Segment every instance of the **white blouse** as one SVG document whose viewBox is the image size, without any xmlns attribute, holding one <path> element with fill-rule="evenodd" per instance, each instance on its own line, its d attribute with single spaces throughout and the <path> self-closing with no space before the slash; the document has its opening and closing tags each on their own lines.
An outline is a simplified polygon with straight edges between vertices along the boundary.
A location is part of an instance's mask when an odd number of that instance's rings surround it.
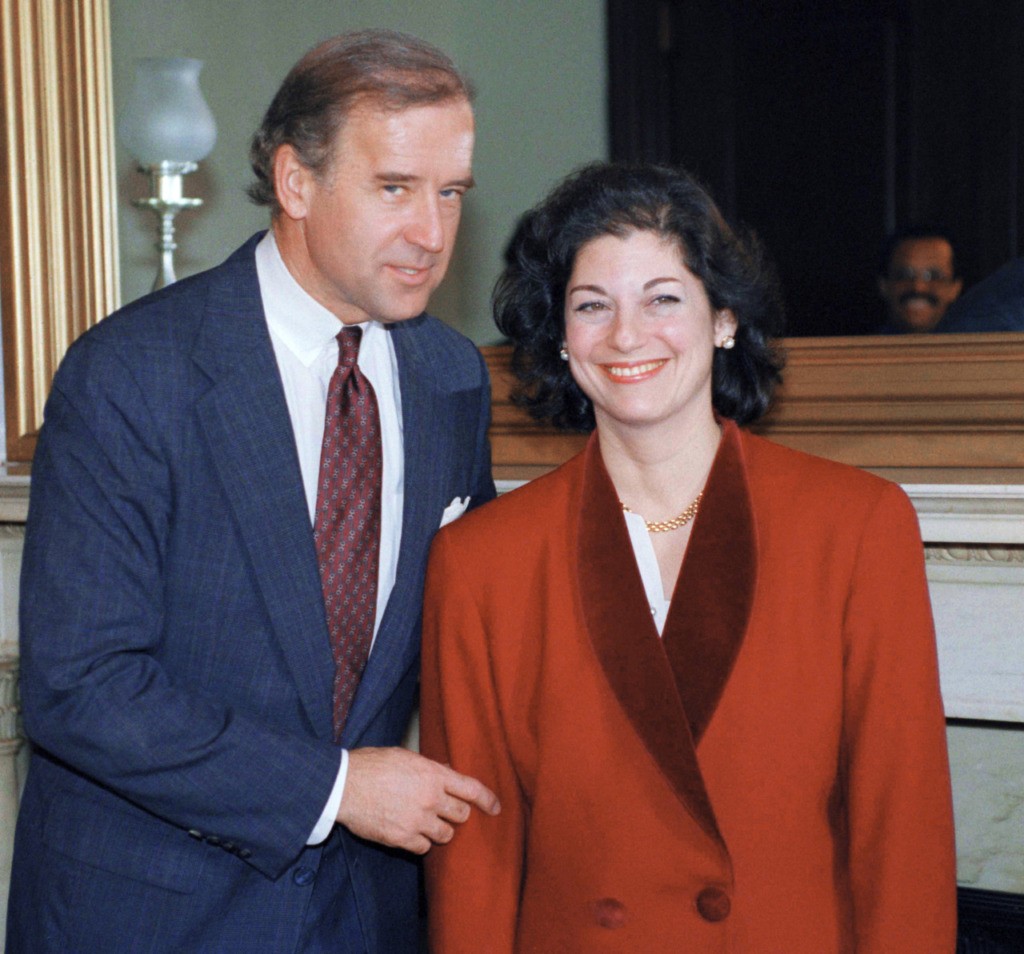
<svg viewBox="0 0 1024 954">
<path fill-rule="evenodd" d="M 659 635 L 662 635 L 671 599 L 671 593 L 667 599 L 663 590 L 659 566 L 643 516 L 630 512 L 623 512 L 626 522 L 636 562 L 640 573 L 648 603 Z"/>
</svg>

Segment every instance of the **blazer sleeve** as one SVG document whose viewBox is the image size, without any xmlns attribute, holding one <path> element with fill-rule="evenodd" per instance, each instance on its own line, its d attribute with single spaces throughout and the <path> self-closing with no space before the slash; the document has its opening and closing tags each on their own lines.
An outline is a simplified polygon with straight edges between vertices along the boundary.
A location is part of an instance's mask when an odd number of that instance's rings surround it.
<svg viewBox="0 0 1024 954">
<path fill-rule="evenodd" d="M 258 711 L 231 707 L 191 675 L 180 644 L 170 647 L 175 634 L 165 632 L 164 587 L 171 566 L 188 573 L 188 554 L 168 552 L 175 495 L 165 440 L 148 407 L 148 393 L 114 347 L 84 339 L 75 345 L 54 382 L 35 459 L 20 600 L 22 702 L 27 733 L 34 743 L 94 781 L 170 823 L 238 846 L 250 865 L 275 878 L 300 853 L 327 800 L 338 771 L 340 752 L 331 744 L 260 719 Z M 165 652 L 176 653 L 176 677 L 160 660 Z"/>
<path fill-rule="evenodd" d="M 954 952 L 956 944 L 956 896 L 954 836 L 947 748 L 933 627 L 917 518 L 911 503 L 896 485 L 888 485 L 864 527 L 844 619 L 844 774 L 854 924 L 857 953 L 904 951 Z"/>
<path fill-rule="evenodd" d="M 506 739 L 484 623 L 473 595 L 465 584 L 460 562 L 445 530 L 436 536 L 428 569 L 424 617 L 421 704 L 421 752 L 483 782 L 498 795 L 502 811 L 495 818 L 474 810 L 449 844 L 432 848 L 425 861 L 431 950 L 446 954 L 476 954 L 484 943 L 489 954 L 510 954 L 515 948 L 515 932 L 524 859 L 525 804 Z"/>
</svg>

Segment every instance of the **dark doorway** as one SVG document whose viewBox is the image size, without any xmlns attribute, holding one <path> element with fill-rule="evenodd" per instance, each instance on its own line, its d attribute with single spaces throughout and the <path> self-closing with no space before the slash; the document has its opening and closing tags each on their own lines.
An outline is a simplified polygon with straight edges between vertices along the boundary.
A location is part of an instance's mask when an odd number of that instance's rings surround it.
<svg viewBox="0 0 1024 954">
<path fill-rule="evenodd" d="M 879 248 L 890 229 L 917 222 L 945 225 L 956 238 L 962 273 L 968 285 L 1020 253 L 1021 68 L 1024 2 L 994 0 L 973 4 L 938 4 L 910 0 L 608 0 L 611 157 L 683 165 L 705 180 L 728 216 L 757 230 L 779 267 L 787 300 L 790 334 L 835 335 L 871 333 L 884 319 L 876 288 Z"/>
</svg>

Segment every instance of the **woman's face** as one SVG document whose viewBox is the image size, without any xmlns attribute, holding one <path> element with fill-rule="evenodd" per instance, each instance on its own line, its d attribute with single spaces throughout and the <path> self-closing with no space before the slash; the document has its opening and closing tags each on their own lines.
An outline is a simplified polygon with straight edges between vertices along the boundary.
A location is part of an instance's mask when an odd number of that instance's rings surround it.
<svg viewBox="0 0 1024 954">
<path fill-rule="evenodd" d="M 598 427 L 643 428 L 661 424 L 701 424 L 711 419 L 711 372 L 714 346 L 736 330 L 736 319 L 730 310 L 713 311 L 701 281 L 687 268 L 676 243 L 650 231 L 633 231 L 622 237 L 606 235 L 591 240 L 579 250 L 565 291 L 565 336 L 572 376 L 593 404 Z"/>
</svg>

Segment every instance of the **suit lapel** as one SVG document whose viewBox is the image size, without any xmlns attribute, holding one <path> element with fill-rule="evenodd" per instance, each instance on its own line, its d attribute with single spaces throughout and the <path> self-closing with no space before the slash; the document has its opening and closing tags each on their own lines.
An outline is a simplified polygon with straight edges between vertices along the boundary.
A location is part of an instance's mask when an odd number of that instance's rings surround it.
<svg viewBox="0 0 1024 954">
<path fill-rule="evenodd" d="M 279 637 L 311 724 L 322 738 L 331 736 L 331 681 L 333 671 L 314 544 L 289 415 L 263 313 L 251 242 L 227 262 L 211 292 L 203 325 L 192 357 L 211 379 L 211 387 L 197 403 L 197 414 L 209 445 L 209 451 L 237 521 L 274 629 Z"/>
<path fill-rule="evenodd" d="M 739 430 L 733 421 L 724 421 L 721 443 L 711 470 L 666 621 L 663 640 L 696 744 L 700 741 L 720 699 L 742 643 L 752 609 L 757 575 L 757 548 L 751 501 L 742 454 Z"/>
<path fill-rule="evenodd" d="M 601 460 L 599 442 L 594 434 L 584 452 L 584 479 L 578 527 L 577 577 L 588 633 L 608 682 L 646 748 L 688 811 L 711 837 L 722 842 L 697 761 L 695 746 L 676 681 L 651 615 L 615 490 Z"/>
</svg>

